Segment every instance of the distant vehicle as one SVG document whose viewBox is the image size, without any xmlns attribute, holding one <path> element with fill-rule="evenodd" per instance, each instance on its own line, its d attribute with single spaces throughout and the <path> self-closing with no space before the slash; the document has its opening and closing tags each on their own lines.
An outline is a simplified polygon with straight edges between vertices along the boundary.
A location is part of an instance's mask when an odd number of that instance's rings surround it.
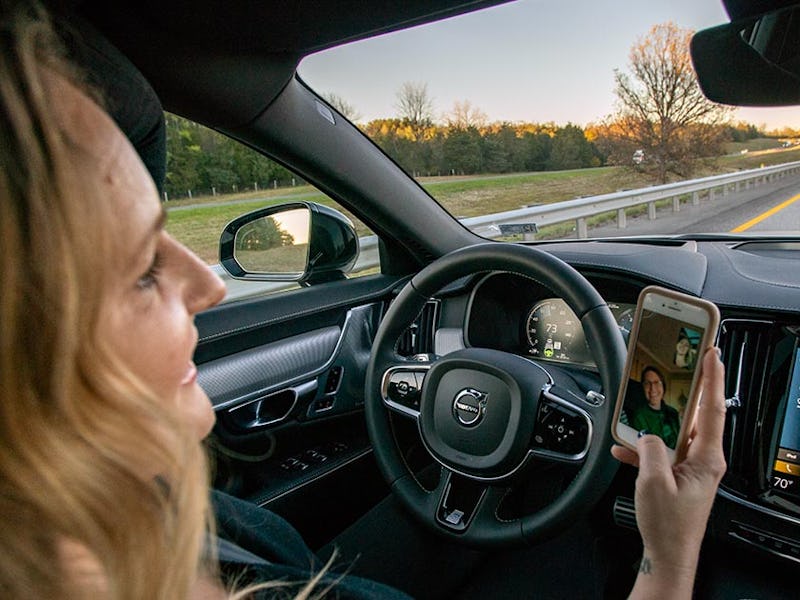
<svg viewBox="0 0 800 600">
<path fill-rule="evenodd" d="M 645 160 L 645 155 L 644 150 L 640 149 L 637 149 L 633 154 L 632 159 L 633 163 L 638 165 L 639 164 L 643 163 Z"/>
</svg>

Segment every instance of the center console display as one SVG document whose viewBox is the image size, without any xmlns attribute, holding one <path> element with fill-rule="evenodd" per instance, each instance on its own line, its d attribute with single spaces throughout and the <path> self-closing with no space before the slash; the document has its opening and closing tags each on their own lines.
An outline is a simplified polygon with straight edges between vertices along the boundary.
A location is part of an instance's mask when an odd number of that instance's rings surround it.
<svg viewBox="0 0 800 600">
<path fill-rule="evenodd" d="M 789 494 L 800 498 L 800 351 L 796 347 L 794 355 L 793 365 L 780 432 L 777 445 L 777 450 L 772 467 L 772 473 L 770 484 L 774 491 Z"/>
</svg>

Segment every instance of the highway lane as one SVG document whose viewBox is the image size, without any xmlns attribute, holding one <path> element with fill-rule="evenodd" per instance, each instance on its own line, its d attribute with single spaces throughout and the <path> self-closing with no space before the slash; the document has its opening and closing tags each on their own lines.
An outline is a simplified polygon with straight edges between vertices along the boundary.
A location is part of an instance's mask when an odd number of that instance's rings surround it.
<svg viewBox="0 0 800 600">
<path fill-rule="evenodd" d="M 800 193 L 800 176 L 793 176 L 738 192 L 730 192 L 726 195 L 717 192 L 712 200 L 703 198 L 698 206 L 682 203 L 680 211 L 676 213 L 669 207 L 659 209 L 656 220 L 649 220 L 646 215 L 628 219 L 627 228 L 619 229 L 614 223 L 591 229 L 589 233 L 590 237 L 610 237 L 648 235 L 664 235 L 702 233 L 729 233 L 745 225 L 751 224 L 737 233 L 763 234 L 770 232 L 790 233 L 800 236 L 800 200 L 784 204 Z M 757 223 L 749 224 L 756 218 L 777 208 L 782 207 Z"/>
<path fill-rule="evenodd" d="M 737 227 L 732 230 L 733 233 L 764 232 L 784 231 L 797 232 L 800 228 L 800 194 L 800 192 Z"/>
</svg>

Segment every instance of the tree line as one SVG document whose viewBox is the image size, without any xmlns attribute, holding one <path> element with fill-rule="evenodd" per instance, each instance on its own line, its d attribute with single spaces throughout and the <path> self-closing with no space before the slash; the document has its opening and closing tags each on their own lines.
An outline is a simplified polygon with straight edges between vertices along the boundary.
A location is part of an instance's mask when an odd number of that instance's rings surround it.
<svg viewBox="0 0 800 600">
<path fill-rule="evenodd" d="M 468 101 L 456 102 L 451 110 L 435 121 L 433 100 L 425 82 L 405 82 L 397 92 L 396 116 L 359 123 L 359 127 L 400 166 L 414 176 L 482 174 L 576 169 L 609 165 L 626 165 L 650 174 L 662 184 L 672 177 L 690 178 L 699 158 L 720 156 L 725 141 L 744 141 L 766 135 L 751 123 L 730 123 L 731 109 L 710 102 L 703 97 L 692 70 L 688 49 L 692 32 L 670 23 L 656 25 L 632 46 L 627 71 L 615 70 L 614 77 L 618 109 L 601 122 L 582 127 L 576 124 L 487 122 L 486 114 Z M 233 192 L 294 185 L 300 180 L 284 167 L 217 133 L 176 116 L 166 114 L 168 162 L 165 190 L 169 197 Z M 352 122 L 361 119 L 355 108 L 337 94 L 327 94 L 326 100 Z"/>
<path fill-rule="evenodd" d="M 483 125 L 430 124 L 415 132 L 408 120 L 400 118 L 375 119 L 360 126 L 368 136 L 405 170 L 415 176 L 491 174 L 575 169 L 613 165 L 633 166 L 632 155 L 640 147 L 634 142 L 611 142 L 607 125 L 591 125 L 584 128 L 574 124 L 559 126 L 553 123 L 495 123 Z M 298 177 L 281 165 L 214 131 L 172 114 L 166 114 L 168 161 L 165 189 L 168 198 L 229 193 L 288 186 L 302 183 Z M 721 140 L 744 141 L 764 136 L 763 132 L 751 123 L 716 125 L 716 137 Z"/>
<path fill-rule="evenodd" d="M 462 175 L 574 169 L 602 166 L 606 159 L 596 145 L 588 139 L 584 130 L 576 125 L 497 123 L 482 127 L 429 124 L 417 132 L 406 119 L 394 118 L 373 120 L 363 126 L 365 133 L 404 169 L 415 176 L 428 175 Z"/>
<path fill-rule="evenodd" d="M 482 126 L 426 123 L 422 129 L 416 129 L 407 119 L 399 118 L 376 119 L 360 126 L 369 137 L 402 167 L 414 176 L 437 175 L 462 175 L 574 169 L 601 166 L 606 163 L 606 157 L 580 126 L 574 125 L 499 123 Z M 175 115 L 166 113 L 168 158 L 165 189 L 168 199 L 289 186 L 300 183 L 300 179 L 286 168 L 221 134 Z"/>
<path fill-rule="evenodd" d="M 165 113 L 167 146 L 167 171 L 164 189 L 168 199 L 191 196 L 225 194 L 260 189 L 291 186 L 299 181 L 296 175 L 282 166 L 242 144 L 208 128 L 173 114 Z"/>
</svg>

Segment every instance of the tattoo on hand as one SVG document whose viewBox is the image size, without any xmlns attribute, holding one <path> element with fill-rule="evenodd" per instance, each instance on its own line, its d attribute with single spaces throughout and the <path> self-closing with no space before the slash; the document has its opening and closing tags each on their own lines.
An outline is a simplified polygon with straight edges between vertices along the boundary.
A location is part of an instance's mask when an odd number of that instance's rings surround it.
<svg viewBox="0 0 800 600">
<path fill-rule="evenodd" d="M 640 563 L 639 569 L 639 573 L 646 574 L 652 574 L 652 564 L 649 558 L 645 556 L 643 556 Z"/>
</svg>

